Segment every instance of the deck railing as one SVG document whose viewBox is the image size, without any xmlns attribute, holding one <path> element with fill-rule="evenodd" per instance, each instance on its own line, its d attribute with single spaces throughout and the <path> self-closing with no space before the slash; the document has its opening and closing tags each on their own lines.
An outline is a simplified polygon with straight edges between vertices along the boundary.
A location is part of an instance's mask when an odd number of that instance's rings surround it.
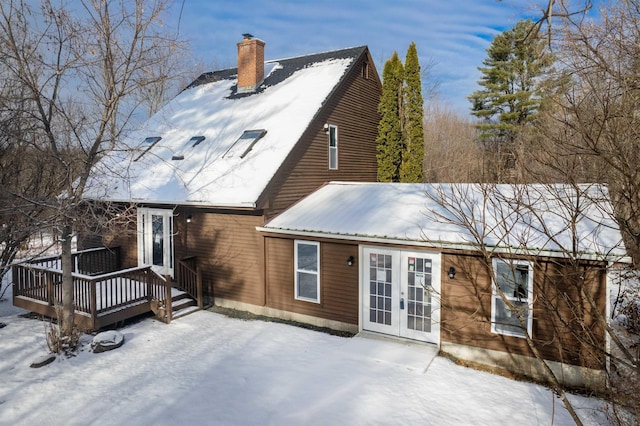
<svg viewBox="0 0 640 426">
<path fill-rule="evenodd" d="M 76 310 L 87 313 L 101 314 L 107 311 L 117 310 L 132 304 L 148 301 L 152 298 L 163 300 L 165 295 L 166 280 L 153 272 L 149 266 L 144 266 L 93 276 L 73 273 L 74 289 L 74 302 Z M 25 264 L 13 266 L 13 270 L 16 296 L 24 296 L 54 305 L 62 301 L 62 272 L 36 265 Z"/>
<path fill-rule="evenodd" d="M 80 251 L 73 254 L 74 258 L 73 264 L 76 272 L 78 272 L 89 275 L 103 274 L 116 271 L 121 269 L 120 251 L 120 247 L 116 247 L 112 248 L 97 248 Z"/>
<path fill-rule="evenodd" d="M 177 287 L 181 290 L 189 294 L 192 298 L 196 300 L 199 308 L 203 309 L 202 281 L 200 272 L 197 265 L 197 258 L 194 256 L 179 260 L 177 261 L 176 275 Z"/>
<path fill-rule="evenodd" d="M 108 248 L 101 247 L 74 252 L 72 255 L 73 272 L 77 272 L 88 275 L 96 275 L 116 271 L 121 268 L 120 255 L 120 247 Z M 32 265 L 36 265 L 52 269 L 61 269 L 61 260 L 60 255 L 49 256 L 32 259 L 28 263 Z"/>
<path fill-rule="evenodd" d="M 148 311 L 152 300 L 156 300 L 165 310 L 165 321 L 170 322 L 172 317 L 171 306 L 171 283 L 154 272 L 149 265 L 95 275 L 73 272 L 75 310 L 84 327 L 91 329 L 97 329 Z M 14 265 L 12 270 L 14 287 L 14 305 L 51 317 L 56 317 L 55 309 L 62 301 L 62 272 L 60 268 L 59 257 L 40 258 L 32 263 Z M 104 249 L 80 252 L 75 254 L 74 269 L 78 269 L 91 273 L 104 269 L 109 269 L 118 264 L 113 258 L 117 251 Z"/>
</svg>

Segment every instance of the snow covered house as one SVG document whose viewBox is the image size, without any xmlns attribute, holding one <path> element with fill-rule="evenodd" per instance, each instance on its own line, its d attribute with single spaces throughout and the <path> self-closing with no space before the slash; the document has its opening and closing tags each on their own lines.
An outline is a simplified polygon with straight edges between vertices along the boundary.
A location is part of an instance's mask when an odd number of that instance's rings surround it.
<svg viewBox="0 0 640 426">
<path fill-rule="evenodd" d="M 150 267 L 158 276 L 169 277 L 202 305 L 214 303 L 264 306 L 266 298 L 264 282 L 264 239 L 255 228 L 330 180 L 376 181 L 376 141 L 381 83 L 368 48 L 363 46 L 297 57 L 265 61 L 265 43 L 247 34 L 238 44 L 238 67 L 203 74 L 109 152 L 96 167 L 93 178 L 88 185 L 87 198 L 123 205 L 134 204 L 138 221 L 120 232 L 105 234 L 100 230 L 82 239 L 79 246 L 86 249 L 104 246 L 118 249 L 109 251 L 109 261 L 97 260 L 97 251 L 82 253 L 83 264 L 100 263 L 99 271 Z M 142 303 L 143 299 L 161 297 L 164 292 L 158 284 L 153 291 L 147 290 L 120 299 L 117 316 L 112 305 L 100 307 L 97 299 L 76 302 L 86 312 L 109 313 L 110 319 L 94 320 L 86 326 L 95 329 L 126 317 L 121 307 L 131 302 Z M 39 282 L 23 283 L 15 290 L 21 306 L 46 314 L 53 311 L 53 295 L 38 292 L 46 286 Z M 23 298 L 36 298 L 38 303 L 26 303 Z M 25 271 L 23 282 L 34 273 Z M 131 292 L 123 287 L 113 293 Z M 99 282 L 98 287 L 112 287 Z"/>
<path fill-rule="evenodd" d="M 605 363 L 602 351 L 608 345 L 599 315 L 606 319 L 609 307 L 610 266 L 628 260 L 603 186 L 593 185 L 574 187 L 555 185 L 405 184 L 333 182 L 324 186 L 258 229 L 265 235 L 266 305 L 272 313 L 285 312 L 289 318 L 340 329 L 371 332 L 434 343 L 445 353 L 464 361 L 507 370 L 533 378 L 543 378 L 542 365 L 536 361 L 525 337 L 525 327 L 535 346 L 555 373 L 568 385 L 595 388 L 603 383 Z M 523 315 L 524 326 L 496 291 L 498 287 Z M 593 297 L 595 309 L 578 294 L 578 287 Z"/>
<path fill-rule="evenodd" d="M 119 245 L 126 265 L 153 264 L 160 274 L 174 276 L 176 259 L 196 257 L 202 276 L 205 302 L 229 300 L 264 306 L 265 292 L 262 274 L 264 254 L 262 240 L 255 228 L 329 180 L 376 181 L 377 106 L 381 92 L 381 84 L 368 48 L 360 47 L 272 61 L 264 61 L 265 42 L 248 36 L 238 44 L 238 68 L 203 74 L 123 142 L 127 148 L 138 146 L 135 152 L 114 152 L 101 163 L 97 180 L 90 185 L 97 199 L 138 203 L 138 238 L 109 240 L 109 245 Z"/>
</svg>

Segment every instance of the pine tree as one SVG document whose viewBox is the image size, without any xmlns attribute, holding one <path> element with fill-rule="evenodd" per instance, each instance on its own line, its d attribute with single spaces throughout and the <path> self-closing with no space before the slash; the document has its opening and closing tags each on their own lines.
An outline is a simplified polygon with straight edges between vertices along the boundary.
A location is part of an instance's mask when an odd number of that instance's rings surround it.
<svg viewBox="0 0 640 426">
<path fill-rule="evenodd" d="M 497 158 L 504 157 L 501 164 L 496 163 L 491 167 L 511 169 L 515 166 L 515 142 L 520 131 L 526 123 L 531 122 L 536 116 L 541 105 L 542 98 L 537 91 L 538 78 L 548 70 L 553 57 L 545 52 L 545 42 L 537 37 L 532 28 L 534 24 L 528 20 L 518 21 L 514 27 L 496 36 L 487 50 L 487 57 L 483 62 L 484 67 L 477 67 L 483 73 L 478 84 L 484 88 L 471 94 L 468 98 L 472 104 L 472 114 L 483 120 L 477 126 L 480 131 L 480 137 L 491 155 Z"/>
<path fill-rule="evenodd" d="M 392 56 L 385 64 L 383 71 L 383 80 L 381 100 L 378 107 L 378 111 L 381 115 L 381 119 L 378 125 L 377 149 L 378 171 L 378 182 L 396 182 L 400 180 L 400 166 L 402 159 L 402 151 L 404 145 L 401 120 L 403 105 L 402 98 L 403 76 L 403 65 L 395 51 Z"/>
<path fill-rule="evenodd" d="M 421 78 L 417 50 L 415 42 L 412 42 L 408 49 L 404 69 L 404 79 L 403 102 L 404 106 L 403 117 L 404 122 L 403 131 L 405 145 L 402 154 L 402 161 L 400 171 L 400 182 L 423 182 L 423 176 L 424 142 L 423 121 L 423 101 L 421 87 Z"/>
</svg>

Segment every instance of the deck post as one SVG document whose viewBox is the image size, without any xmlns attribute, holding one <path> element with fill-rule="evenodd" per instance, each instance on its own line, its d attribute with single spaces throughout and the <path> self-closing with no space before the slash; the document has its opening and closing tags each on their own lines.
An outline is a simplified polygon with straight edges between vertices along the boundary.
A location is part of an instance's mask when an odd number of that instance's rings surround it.
<svg viewBox="0 0 640 426">
<path fill-rule="evenodd" d="M 167 324 L 171 323 L 172 319 L 172 306 L 171 283 L 171 277 L 167 276 L 165 279 L 165 310 L 166 320 Z"/>
<path fill-rule="evenodd" d="M 55 287 L 53 284 L 53 276 L 47 270 L 42 276 L 44 277 L 47 295 L 47 299 L 49 306 L 55 306 L 55 302 L 56 298 L 54 293 L 55 291 Z"/>
<path fill-rule="evenodd" d="M 20 294 L 19 292 L 20 290 L 18 284 L 21 281 L 18 277 L 18 269 L 16 265 L 11 266 L 12 274 L 12 304 L 16 305 L 15 304 L 13 300 L 15 300 L 16 296 Z"/>
<path fill-rule="evenodd" d="M 150 303 L 153 299 L 154 294 L 153 293 L 153 288 L 151 282 L 152 281 L 151 276 L 150 270 L 148 268 L 143 271 L 143 272 L 145 276 L 146 289 L 147 299 Z"/>
<path fill-rule="evenodd" d="M 196 265 L 196 278 L 197 304 L 199 309 L 203 309 L 203 297 L 202 280 L 202 276 L 200 268 Z"/>
<path fill-rule="evenodd" d="M 90 286 L 90 312 L 94 327 L 97 319 L 97 294 L 96 290 L 97 282 L 93 280 L 91 280 L 90 282 L 89 280 Z"/>
</svg>

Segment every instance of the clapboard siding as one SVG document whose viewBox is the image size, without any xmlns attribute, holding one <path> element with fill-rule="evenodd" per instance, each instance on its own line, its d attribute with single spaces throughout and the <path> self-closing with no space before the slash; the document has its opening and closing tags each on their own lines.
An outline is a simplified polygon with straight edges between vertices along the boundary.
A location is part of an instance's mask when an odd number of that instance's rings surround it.
<svg viewBox="0 0 640 426">
<path fill-rule="evenodd" d="M 267 216 L 272 217 L 329 181 L 377 181 L 376 139 L 379 116 L 377 109 L 381 93 L 381 84 L 367 50 L 351 69 L 350 73 L 326 102 L 316 118 L 312 121 L 297 145 L 283 164 L 275 178 L 263 196 L 262 202 L 267 210 Z M 338 129 L 338 170 L 328 170 L 328 135 L 323 128 L 325 124 L 336 125 Z M 370 67 L 370 78 L 364 79 L 361 73 L 362 63 L 367 61 Z"/>
<path fill-rule="evenodd" d="M 220 297 L 258 305 L 264 305 L 264 292 L 262 267 L 262 238 L 254 228 L 264 224 L 263 215 L 199 210 L 184 210 L 178 209 L 174 218 L 174 226 L 177 232 L 174 238 L 175 248 L 175 257 L 178 259 L 191 256 L 197 256 L 198 265 L 202 272 L 203 290 L 206 300 L 211 301 L 213 297 Z M 185 219 L 189 214 L 193 219 L 187 224 Z"/>
<path fill-rule="evenodd" d="M 446 270 L 453 265 L 457 271 L 455 279 L 444 278 L 442 289 L 442 341 L 529 356 L 534 356 L 525 339 L 492 333 L 490 328 L 492 288 L 490 279 L 486 268 L 479 257 L 454 254 L 444 254 L 442 265 L 442 276 L 446 278 Z M 575 309 L 574 303 L 579 300 L 576 289 L 568 283 L 569 266 L 542 261 L 536 261 L 534 268 L 534 297 L 532 338 L 544 358 L 570 364 L 586 366 L 592 368 L 603 368 L 603 358 L 594 356 L 587 347 L 579 343 L 574 334 L 584 335 L 584 331 L 574 319 Z M 606 285 L 604 271 L 590 265 L 583 272 L 585 284 L 596 297 L 596 301 L 604 314 Z M 591 337 L 597 346 L 604 347 L 604 332 L 594 319 L 593 311 L 587 306 L 578 314 L 592 332 Z M 560 314 L 557 318 L 549 308 L 550 304 Z"/>
<path fill-rule="evenodd" d="M 273 308 L 351 324 L 358 324 L 358 265 L 348 266 L 346 261 L 350 255 L 357 259 L 358 246 L 353 244 L 320 243 L 321 268 L 320 273 L 320 303 L 301 301 L 295 299 L 294 279 L 294 239 L 267 237 L 265 242 L 267 262 L 266 280 L 267 284 L 267 306 Z"/>
</svg>

